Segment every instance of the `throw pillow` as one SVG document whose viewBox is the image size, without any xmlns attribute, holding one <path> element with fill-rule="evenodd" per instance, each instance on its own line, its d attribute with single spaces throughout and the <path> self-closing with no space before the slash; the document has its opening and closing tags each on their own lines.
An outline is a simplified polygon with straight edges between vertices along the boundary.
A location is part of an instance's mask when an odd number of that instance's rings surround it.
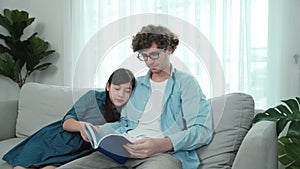
<svg viewBox="0 0 300 169">
<path fill-rule="evenodd" d="M 242 93 L 231 93 L 219 97 L 213 98 L 211 100 L 214 124 L 214 137 L 212 141 L 209 145 L 196 149 L 200 159 L 200 165 L 198 169 L 215 169 L 220 168 L 224 169 L 231 168 L 237 152 L 243 139 L 252 125 L 252 121 L 254 114 L 254 102 L 252 96 Z"/>
</svg>

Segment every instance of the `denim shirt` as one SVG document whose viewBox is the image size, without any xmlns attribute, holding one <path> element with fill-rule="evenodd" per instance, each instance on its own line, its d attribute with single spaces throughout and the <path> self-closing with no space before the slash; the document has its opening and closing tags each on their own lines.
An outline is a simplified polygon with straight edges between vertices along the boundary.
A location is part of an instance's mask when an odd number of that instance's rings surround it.
<svg viewBox="0 0 300 169">
<path fill-rule="evenodd" d="M 161 118 L 161 128 L 165 137 L 169 137 L 172 141 L 174 154 L 172 154 L 180 160 L 184 169 L 190 169 L 199 167 L 200 162 L 195 149 L 201 146 L 208 144 L 212 138 L 212 117 L 210 104 L 206 99 L 196 79 L 192 76 L 184 72 L 177 70 L 172 67 L 171 75 L 168 79 L 164 94 L 164 96 Z M 113 123 L 108 123 L 102 126 L 101 127 L 102 134 L 117 133 L 124 133 L 137 127 L 139 119 L 143 113 L 151 92 L 151 88 L 149 79 L 151 74 L 150 70 L 146 75 L 137 78 L 136 86 L 127 104 L 123 108 L 121 114 L 121 121 Z"/>
</svg>

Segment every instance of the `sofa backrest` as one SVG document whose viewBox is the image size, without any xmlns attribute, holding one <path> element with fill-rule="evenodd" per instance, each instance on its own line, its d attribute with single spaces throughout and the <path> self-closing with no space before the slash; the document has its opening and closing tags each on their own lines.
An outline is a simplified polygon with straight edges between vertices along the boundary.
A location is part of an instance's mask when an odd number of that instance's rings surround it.
<svg viewBox="0 0 300 169">
<path fill-rule="evenodd" d="M 241 93 L 232 93 L 210 99 L 212 105 L 212 109 L 214 122 L 214 137 L 212 141 L 209 145 L 197 149 L 198 154 L 201 161 L 200 169 L 221 168 L 231 168 L 233 162 L 236 154 L 242 141 L 252 124 L 252 119 L 254 115 L 254 101 L 251 95 Z M 26 83 L 22 88 L 20 92 L 16 130 L 17 137 L 29 136 L 44 126 L 58 120 L 62 119 L 62 118 L 80 96 L 90 89 L 73 89 L 69 87 L 62 86 L 48 85 L 30 82 L 32 83 Z"/>
<path fill-rule="evenodd" d="M 20 93 L 18 107 L 18 113 L 16 125 L 16 133 L 17 137 L 29 136 L 44 126 L 53 122 L 61 119 L 71 107 L 76 100 L 89 89 L 73 89 L 70 87 L 41 84 L 39 83 L 28 82 L 21 88 Z"/>
</svg>

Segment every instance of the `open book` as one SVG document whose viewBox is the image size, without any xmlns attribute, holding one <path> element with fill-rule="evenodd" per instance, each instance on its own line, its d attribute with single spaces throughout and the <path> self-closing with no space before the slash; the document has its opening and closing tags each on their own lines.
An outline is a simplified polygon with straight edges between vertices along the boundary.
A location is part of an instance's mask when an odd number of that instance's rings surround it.
<svg viewBox="0 0 300 169">
<path fill-rule="evenodd" d="M 110 134 L 103 137 L 102 138 L 99 132 L 90 124 L 84 124 L 84 129 L 88 137 L 93 148 L 113 159 L 118 162 L 122 164 L 126 162 L 127 159 L 130 155 L 123 146 L 124 144 L 131 143 L 134 141 L 125 135 L 119 134 Z"/>
</svg>

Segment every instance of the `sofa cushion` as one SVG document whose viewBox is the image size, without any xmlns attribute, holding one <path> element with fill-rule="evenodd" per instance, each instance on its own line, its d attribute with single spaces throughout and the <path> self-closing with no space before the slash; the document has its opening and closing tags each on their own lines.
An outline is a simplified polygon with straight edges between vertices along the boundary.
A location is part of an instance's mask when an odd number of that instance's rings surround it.
<svg viewBox="0 0 300 169">
<path fill-rule="evenodd" d="M 11 167 L 8 163 L 5 162 L 7 161 L 2 160 L 3 155 L 7 153 L 10 149 L 25 139 L 26 138 L 10 138 L 12 139 L 8 139 L 1 141 L 0 142 L 0 169 L 12 169 L 12 165 Z"/>
<path fill-rule="evenodd" d="M 16 100 L 9 100 L 5 101 L 0 101 L 0 137 L 0 141 L 5 139 L 14 137 L 15 135 L 15 130 L 17 113 L 17 109 L 18 101 Z"/>
<path fill-rule="evenodd" d="M 18 110 L 18 115 L 16 125 L 16 135 L 19 137 L 28 136 L 32 134 L 36 131 L 44 126 L 53 122 L 61 119 L 71 107 L 76 100 L 83 94 L 88 90 L 86 89 L 73 89 L 70 87 L 50 85 L 41 84 L 37 83 L 30 82 L 25 84 L 22 88 L 20 92 Z"/>
<path fill-rule="evenodd" d="M 254 103 L 253 99 L 250 95 L 242 93 L 232 93 L 217 97 L 211 99 L 214 124 L 214 137 L 212 141 L 209 145 L 202 147 L 197 150 L 201 163 L 198 169 L 204 169 L 231 168 L 233 162 L 235 158 L 237 152 L 243 139 L 252 125 L 252 121 L 254 114 Z"/>
</svg>

